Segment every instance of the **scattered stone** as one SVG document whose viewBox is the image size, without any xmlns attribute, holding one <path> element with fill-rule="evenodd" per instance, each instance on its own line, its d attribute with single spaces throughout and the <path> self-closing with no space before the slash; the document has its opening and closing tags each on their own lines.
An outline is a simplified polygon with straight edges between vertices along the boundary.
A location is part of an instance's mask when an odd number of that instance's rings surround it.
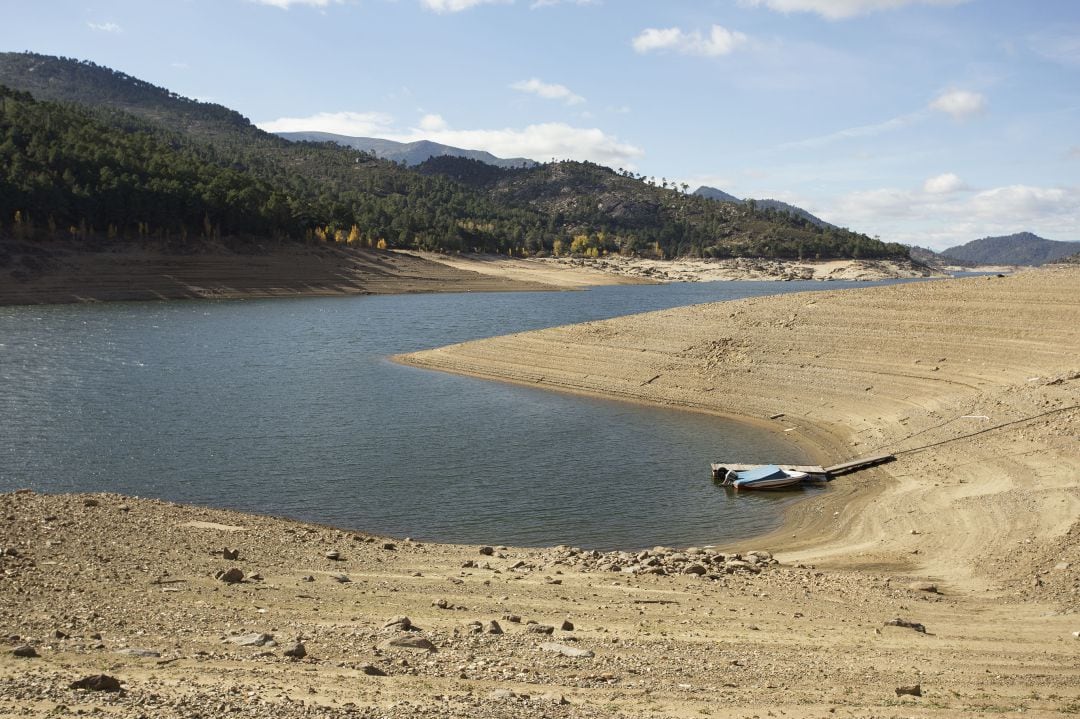
<svg viewBox="0 0 1080 719">
<path fill-rule="evenodd" d="M 140 648 L 126 648 L 115 651 L 117 652 L 114 653 L 122 655 L 143 658 L 159 658 L 162 654 L 155 650 Z"/>
<path fill-rule="evenodd" d="M 283 652 L 283 656 L 298 660 L 303 659 L 307 654 L 305 645 L 301 642 L 297 641 Z"/>
<path fill-rule="evenodd" d="M 432 603 L 432 605 L 440 609 L 453 609 L 453 605 L 449 601 L 444 598 L 442 598 Z"/>
<path fill-rule="evenodd" d="M 566 705 L 570 703 L 561 693 L 555 692 L 548 692 L 540 697 L 541 701 L 556 705 Z"/>
<path fill-rule="evenodd" d="M 574 658 L 591 658 L 595 656 L 594 652 L 587 650 L 552 642 L 547 642 L 540 645 L 540 650 L 559 654 L 565 657 Z"/>
<path fill-rule="evenodd" d="M 335 550 L 331 550 L 324 553 L 325 558 L 332 561 L 341 561 L 341 556 L 339 552 Z"/>
<path fill-rule="evenodd" d="M 246 579 L 250 581 L 256 582 L 260 582 L 264 580 L 263 576 L 258 573 L 254 573 L 247 576 Z"/>
<path fill-rule="evenodd" d="M 369 676 L 387 676 L 386 672 L 378 667 L 371 664 L 366 664 L 359 667 L 362 674 Z"/>
<path fill-rule="evenodd" d="M 544 579 L 546 584 L 553 585 L 561 585 L 563 580 L 550 577 L 545 577 Z"/>
<path fill-rule="evenodd" d="M 411 621 L 408 616 L 395 616 L 384 623 L 383 628 L 399 631 L 408 631 L 414 628 Z"/>
<path fill-rule="evenodd" d="M 501 618 L 512 623 L 521 623 L 521 617 L 518 615 L 510 613 L 506 613 Z"/>
<path fill-rule="evenodd" d="M 122 691 L 120 681 L 114 677 L 103 674 L 90 675 L 70 683 L 69 688 L 74 689 L 83 689 L 91 691 L 118 692 Z"/>
<path fill-rule="evenodd" d="M 20 556 L 20 555 L 17 549 L 13 547 L 8 547 L 4 550 L 3 554 L 7 556 L 16 558 Z"/>
<path fill-rule="evenodd" d="M 575 628 L 573 623 L 568 620 L 564 620 L 560 626 L 561 631 L 574 631 Z"/>
<path fill-rule="evenodd" d="M 314 582 L 315 580 L 314 576 L 310 575 L 307 575 L 303 577 L 302 576 L 301 581 L 306 582 Z"/>
<path fill-rule="evenodd" d="M 92 498 L 85 498 L 83 502 L 84 507 L 95 507 L 99 506 L 99 500 Z"/>
<path fill-rule="evenodd" d="M 496 701 L 505 701 L 516 698 L 517 696 L 513 691 L 506 689 L 495 689 L 488 695 L 488 699 Z"/>
<path fill-rule="evenodd" d="M 330 577 L 332 581 L 343 584 L 347 583 L 351 583 L 352 580 L 346 575 L 342 574 L 335 575 L 331 575 Z"/>
<path fill-rule="evenodd" d="M 466 624 L 465 626 L 467 630 L 470 634 L 479 634 L 483 632 L 483 624 L 478 621 L 474 621 Z"/>
<path fill-rule="evenodd" d="M 381 544 L 381 548 L 389 551 L 396 550 L 396 544 L 392 542 L 385 542 Z"/>
<path fill-rule="evenodd" d="M 420 651 L 430 653 L 437 651 L 435 647 L 428 639 L 420 636 L 406 634 L 402 634 L 386 640 L 379 644 L 379 648 L 384 650 L 401 649 L 415 652 Z"/>
<path fill-rule="evenodd" d="M 227 584 L 232 584 L 242 582 L 244 578 L 244 574 L 239 568 L 231 568 L 226 571 L 220 571 L 215 575 L 217 579 Z"/>
<path fill-rule="evenodd" d="M 479 554 L 486 556 L 494 556 L 494 548 L 490 546 L 481 546 L 479 549 Z"/>
<path fill-rule="evenodd" d="M 906 695 L 920 697 L 922 696 L 921 687 L 918 683 L 914 685 L 906 686 L 902 686 L 895 688 L 895 692 L 896 696 Z"/>
<path fill-rule="evenodd" d="M 553 634 L 554 630 L 554 627 L 550 625 L 534 624 L 528 624 L 526 631 L 530 633 L 535 633 L 549 635 Z"/>
<path fill-rule="evenodd" d="M 12 654 L 17 657 L 26 658 L 36 658 L 40 656 L 34 647 L 28 644 L 24 644 L 16 647 L 12 650 Z"/>
<path fill-rule="evenodd" d="M 937 594 L 939 591 L 936 584 L 929 582 L 921 582 L 920 581 L 909 583 L 908 588 L 914 591 L 918 591 Z"/>
<path fill-rule="evenodd" d="M 883 624 L 886 626 L 893 626 L 912 629 L 915 631 L 926 634 L 926 629 L 924 625 L 920 623 L 914 622 L 900 618 L 893 618 L 895 619 L 888 620 Z"/>
<path fill-rule="evenodd" d="M 234 561 L 239 559 L 239 549 L 234 549 L 230 550 L 228 547 L 224 547 L 222 551 L 222 555 L 225 560 Z"/>
<path fill-rule="evenodd" d="M 251 634 L 229 637 L 224 641 L 241 646 L 265 646 L 274 642 L 273 635 L 266 633 L 251 633 Z"/>
<path fill-rule="evenodd" d="M 707 569 L 703 565 L 699 564 L 690 564 L 683 569 L 683 573 L 688 574 L 701 576 L 707 574 Z"/>
<path fill-rule="evenodd" d="M 483 631 L 488 634 L 495 635 L 499 635 L 504 633 L 499 623 L 495 620 L 492 620 L 483 625 Z"/>
</svg>

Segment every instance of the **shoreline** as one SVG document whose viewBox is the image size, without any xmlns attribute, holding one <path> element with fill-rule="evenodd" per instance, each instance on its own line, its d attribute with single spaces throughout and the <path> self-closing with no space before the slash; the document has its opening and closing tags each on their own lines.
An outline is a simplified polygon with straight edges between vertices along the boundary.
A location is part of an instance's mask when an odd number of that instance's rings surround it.
<svg viewBox="0 0 1080 719">
<path fill-rule="evenodd" d="M 383 251 L 330 244 L 203 242 L 181 252 L 163 242 L 141 244 L 100 241 L 89 252 L 63 241 L 27 242 L 0 239 L 0 306 L 183 299 L 258 299 L 263 298 L 447 292 L 569 291 L 599 286 L 730 280 L 866 280 L 930 276 L 924 270 L 894 262 L 856 260 L 809 263 L 769 260 L 652 260 L 611 256 L 593 260 L 566 258 L 517 258 L 489 255 L 446 255 L 406 250 Z"/>
</svg>

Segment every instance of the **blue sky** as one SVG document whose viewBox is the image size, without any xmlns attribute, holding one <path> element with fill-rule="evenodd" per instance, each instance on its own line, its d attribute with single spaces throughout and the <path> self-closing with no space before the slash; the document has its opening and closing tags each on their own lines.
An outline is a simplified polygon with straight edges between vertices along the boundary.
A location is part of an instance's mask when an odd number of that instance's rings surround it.
<svg viewBox="0 0 1080 719">
<path fill-rule="evenodd" d="M 190 96 L 225 104 L 270 130 L 317 130 L 409 140 L 424 138 L 507 156 L 586 159 L 696 186 L 706 183 L 742 197 L 772 197 L 798 204 L 829 220 L 885 239 L 940 248 L 988 235 L 1030 230 L 1052 239 L 1080 240 L 1080 3 L 1075 0 L 167 0 L 0 0 L 0 48 L 85 58 Z"/>
</svg>

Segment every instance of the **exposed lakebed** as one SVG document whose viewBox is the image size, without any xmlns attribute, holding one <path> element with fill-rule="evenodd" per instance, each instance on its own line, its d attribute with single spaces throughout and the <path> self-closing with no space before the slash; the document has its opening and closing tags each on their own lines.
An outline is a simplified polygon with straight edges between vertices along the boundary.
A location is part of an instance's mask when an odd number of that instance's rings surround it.
<svg viewBox="0 0 1080 719">
<path fill-rule="evenodd" d="M 489 336 L 689 304 L 800 290 L 835 289 L 848 283 L 732 282 L 596 288 L 586 292 L 430 295 L 0 307 L 0 492 L 26 487 L 45 492 L 114 492 L 293 517 L 352 529 L 432 541 L 545 545 L 567 543 L 599 549 L 720 542 L 767 531 L 778 523 L 782 509 L 805 493 L 732 495 L 710 482 L 708 465 L 714 458 L 799 462 L 804 455 L 783 437 L 751 426 L 706 415 L 568 395 L 410 368 L 388 361 L 389 355 Z"/>
</svg>

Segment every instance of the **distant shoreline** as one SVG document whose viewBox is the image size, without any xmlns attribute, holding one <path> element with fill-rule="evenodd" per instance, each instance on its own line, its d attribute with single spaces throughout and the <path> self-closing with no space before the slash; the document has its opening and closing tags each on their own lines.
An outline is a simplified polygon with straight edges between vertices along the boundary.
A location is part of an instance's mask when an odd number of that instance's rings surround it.
<svg viewBox="0 0 1080 719">
<path fill-rule="evenodd" d="M 560 258 L 518 258 L 494 255 L 447 255 L 427 252 L 371 250 L 331 244 L 268 243 L 233 246 L 211 242 L 179 252 L 174 247 L 123 243 L 107 244 L 92 251 L 78 251 L 66 242 L 20 242 L 0 239 L 0 305 L 46 304 L 187 299 L 253 299 L 257 298 L 451 292 L 561 291 L 608 285 L 729 280 L 872 280 L 931 276 L 924 269 L 896 261 L 858 260 L 803 262 L 760 259 L 714 260 L 653 260 L 613 255 L 594 259 Z"/>
</svg>

